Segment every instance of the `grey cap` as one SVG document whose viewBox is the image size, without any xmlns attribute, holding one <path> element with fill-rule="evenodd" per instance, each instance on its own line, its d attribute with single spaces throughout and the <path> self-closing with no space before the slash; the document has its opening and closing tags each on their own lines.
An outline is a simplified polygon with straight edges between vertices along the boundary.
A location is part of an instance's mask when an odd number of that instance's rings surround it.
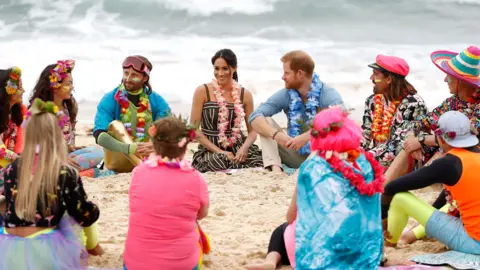
<svg viewBox="0 0 480 270">
<path fill-rule="evenodd" d="M 470 147 L 475 146 L 479 143 L 479 141 L 475 134 L 472 132 L 471 123 L 468 117 L 464 114 L 460 112 L 456 111 L 449 111 L 440 116 L 439 121 L 438 120 L 439 131 L 436 131 L 436 134 L 441 136 L 446 142 L 449 145 L 456 148 L 466 148 Z"/>
</svg>

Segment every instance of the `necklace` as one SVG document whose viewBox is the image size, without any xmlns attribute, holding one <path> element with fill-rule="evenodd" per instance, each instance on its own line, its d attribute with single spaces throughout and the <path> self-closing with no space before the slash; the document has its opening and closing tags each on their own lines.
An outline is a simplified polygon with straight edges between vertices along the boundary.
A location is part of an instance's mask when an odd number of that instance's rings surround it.
<svg viewBox="0 0 480 270">
<path fill-rule="evenodd" d="M 356 188 L 361 195 L 365 195 L 372 196 L 376 193 L 383 193 L 384 188 L 383 184 L 385 180 L 384 174 L 384 169 L 375 158 L 372 153 L 357 149 L 356 151 L 348 151 L 347 154 L 328 151 L 324 151 L 320 153 L 320 156 L 326 160 L 331 166 L 334 172 L 340 172 L 345 179 L 349 180 L 350 184 Z M 345 165 L 345 160 L 351 162 L 358 168 L 355 161 L 360 153 L 364 154 L 367 160 L 371 165 L 374 172 L 374 180 L 367 184 L 361 173 L 357 173 L 349 166 Z"/>
<path fill-rule="evenodd" d="M 146 115 L 145 111 L 149 108 L 149 101 L 148 97 L 143 90 L 143 88 L 140 92 L 139 102 L 136 115 L 136 132 L 134 137 L 131 120 L 132 122 L 131 116 L 132 112 L 130 107 L 130 103 L 128 99 L 127 92 L 122 84 L 119 88 L 114 97 L 114 98 L 119 104 L 121 108 L 120 110 L 121 114 L 121 119 L 127 131 L 132 138 L 136 142 L 141 142 L 145 140 L 145 135 Z"/>
<path fill-rule="evenodd" d="M 395 113 L 397 107 L 400 102 L 398 101 L 392 101 L 388 107 L 386 111 L 384 111 L 383 96 L 382 94 L 377 94 L 374 98 L 374 110 L 373 121 L 371 131 L 372 129 L 372 136 L 375 141 L 381 143 L 385 142 L 388 138 Z"/>
<path fill-rule="evenodd" d="M 233 121 L 234 125 L 232 128 L 232 133 L 230 137 L 226 137 L 226 131 L 230 125 L 229 120 L 229 111 L 227 107 L 227 103 L 224 96 L 225 90 L 220 87 L 215 79 L 212 82 L 215 97 L 219 106 L 218 128 L 219 132 L 219 142 L 221 146 L 225 149 L 234 145 L 237 141 L 237 140 L 242 138 L 241 129 L 242 118 L 246 117 L 245 116 L 243 105 L 240 99 L 241 86 L 234 80 L 233 83 L 232 96 L 234 100 L 234 111 L 235 117 Z"/>
</svg>

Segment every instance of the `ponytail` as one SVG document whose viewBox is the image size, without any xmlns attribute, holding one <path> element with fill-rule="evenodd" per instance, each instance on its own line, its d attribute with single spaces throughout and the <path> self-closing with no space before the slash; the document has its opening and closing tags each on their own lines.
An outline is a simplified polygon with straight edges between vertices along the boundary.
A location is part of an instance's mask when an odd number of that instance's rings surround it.
<svg viewBox="0 0 480 270">
<path fill-rule="evenodd" d="M 233 74 L 233 78 L 237 83 L 238 81 L 238 74 L 236 70 Z"/>
</svg>

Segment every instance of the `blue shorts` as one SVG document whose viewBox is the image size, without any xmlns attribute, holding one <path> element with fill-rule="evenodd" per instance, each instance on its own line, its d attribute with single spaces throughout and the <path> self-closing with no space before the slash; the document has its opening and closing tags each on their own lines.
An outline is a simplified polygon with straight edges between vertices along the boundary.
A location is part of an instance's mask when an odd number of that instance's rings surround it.
<svg viewBox="0 0 480 270">
<path fill-rule="evenodd" d="M 478 241 L 469 236 L 466 231 L 462 222 L 461 218 L 452 216 L 448 214 L 436 210 L 428 220 L 425 227 L 427 236 L 432 237 L 438 240 L 442 243 L 448 246 L 449 249 L 461 252 L 463 253 L 480 255 L 480 241 Z"/>
</svg>

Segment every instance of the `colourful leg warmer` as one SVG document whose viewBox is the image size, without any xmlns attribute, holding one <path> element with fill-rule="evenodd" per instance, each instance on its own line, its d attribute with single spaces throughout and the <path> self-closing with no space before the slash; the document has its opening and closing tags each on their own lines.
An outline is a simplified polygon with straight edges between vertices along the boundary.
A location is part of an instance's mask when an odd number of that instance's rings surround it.
<svg viewBox="0 0 480 270">
<path fill-rule="evenodd" d="M 392 200 L 390 207 L 388 221 L 388 231 L 392 238 L 387 240 L 388 242 L 396 244 L 400 237 L 403 230 L 407 224 L 409 216 L 415 219 L 424 227 L 428 220 L 436 209 L 429 204 L 416 197 L 412 194 L 408 192 L 403 192 L 395 195 Z"/>
</svg>

